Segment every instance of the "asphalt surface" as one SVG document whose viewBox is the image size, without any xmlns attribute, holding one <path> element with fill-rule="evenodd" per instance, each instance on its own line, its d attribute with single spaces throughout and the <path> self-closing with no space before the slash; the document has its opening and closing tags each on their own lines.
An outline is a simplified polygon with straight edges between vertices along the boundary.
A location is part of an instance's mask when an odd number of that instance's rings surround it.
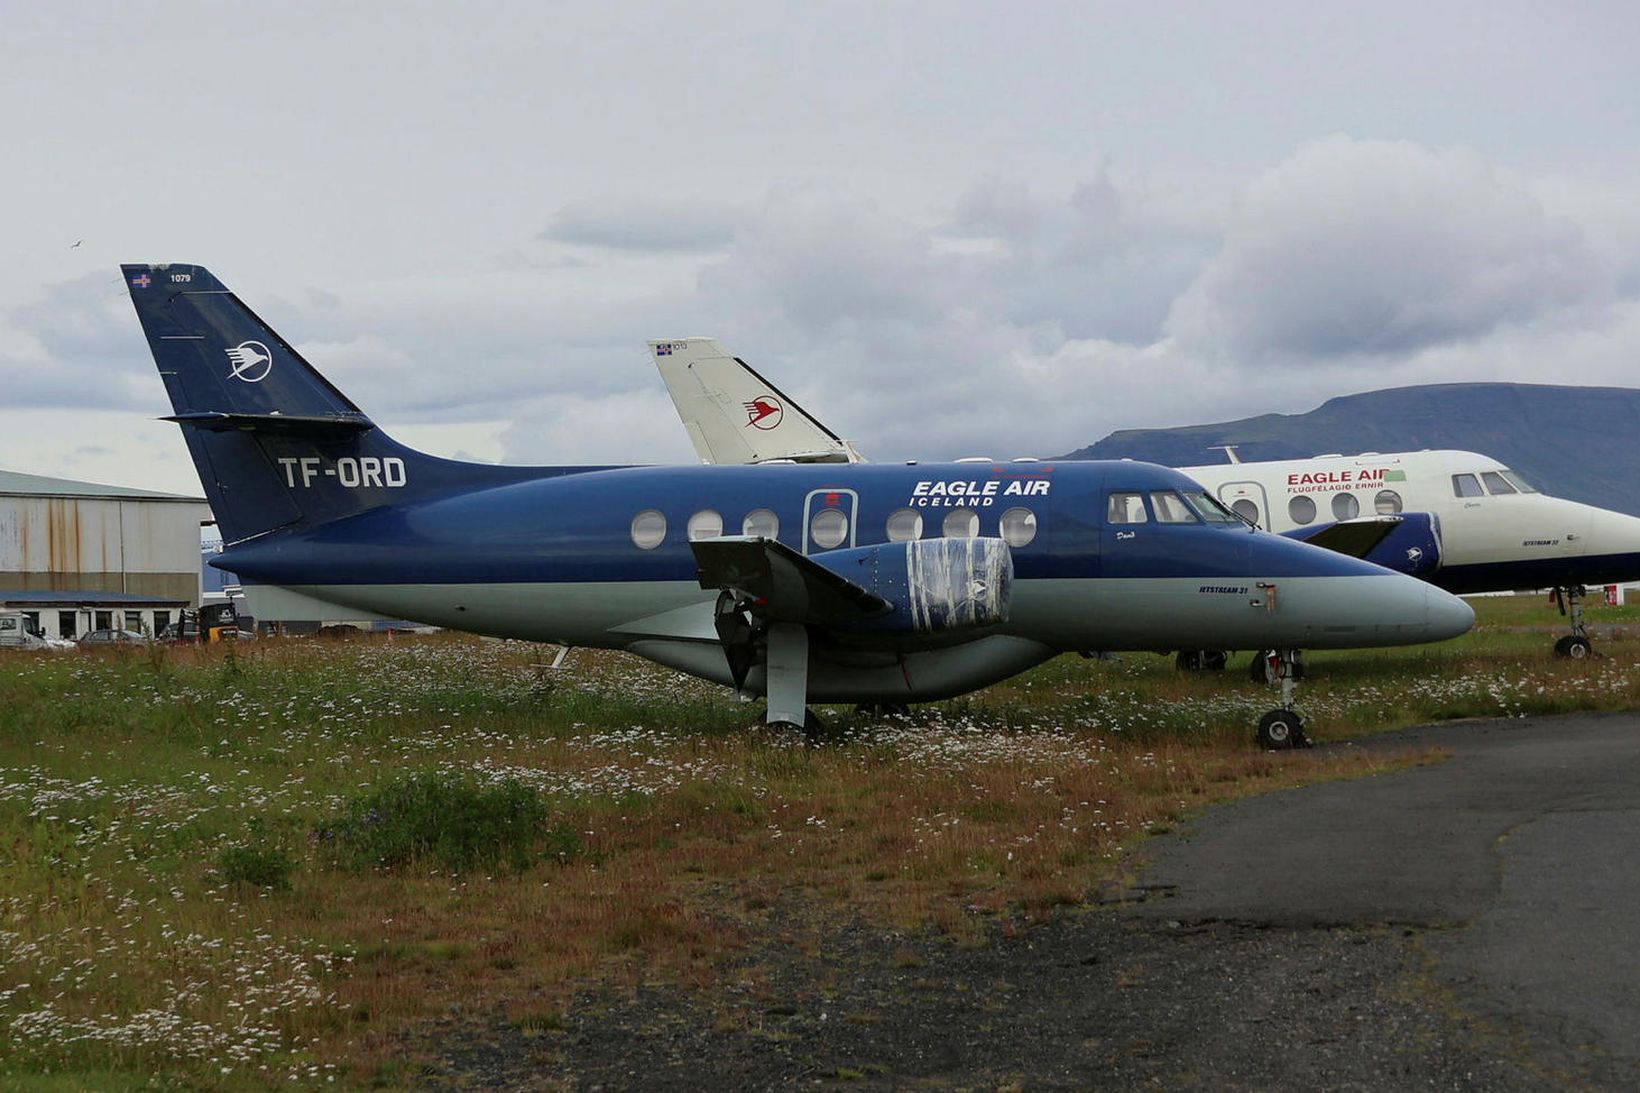
<svg viewBox="0 0 1640 1093">
<path fill-rule="evenodd" d="M 1448 761 L 1373 778 L 1305 787 L 1212 809 L 1176 834 L 1151 841 L 1123 902 L 1071 909 L 1029 929 L 1001 929 L 979 947 L 831 919 L 795 901 L 771 908 L 755 943 L 709 989 L 658 984 L 627 992 L 586 992 L 550 1033 L 528 1035 L 502 1017 L 452 1016 L 431 1031 L 437 1059 L 426 1084 L 444 1088 L 630 1089 L 782 1088 L 846 1082 L 851 1088 L 1640 1090 L 1640 716 L 1577 716 L 1432 726 L 1335 747 L 1444 747 Z"/>
<path fill-rule="evenodd" d="M 1145 880 L 1167 894 L 1129 912 L 1142 919 L 1197 923 L 1216 922 L 1295 929 L 1387 923 L 1418 927 L 1431 974 L 1461 1010 L 1509 1031 L 1528 1057 L 1604 1084 L 1640 1086 L 1640 716 L 1578 715 L 1426 727 L 1371 740 L 1366 747 L 1439 746 L 1452 751 L 1446 762 L 1388 776 L 1308 787 L 1213 809 L 1180 837 L 1156 842 Z"/>
</svg>

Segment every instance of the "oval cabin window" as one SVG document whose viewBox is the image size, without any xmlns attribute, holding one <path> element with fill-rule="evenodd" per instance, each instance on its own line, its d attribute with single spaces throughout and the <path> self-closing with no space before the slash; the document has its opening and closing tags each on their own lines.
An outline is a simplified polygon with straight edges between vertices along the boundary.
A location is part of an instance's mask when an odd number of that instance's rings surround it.
<svg viewBox="0 0 1640 1093">
<path fill-rule="evenodd" d="M 900 508 L 890 514 L 887 521 L 886 530 L 889 541 L 894 542 L 912 541 L 921 538 L 923 530 L 922 515 L 912 508 Z"/>
<path fill-rule="evenodd" d="M 641 549 L 653 549 L 664 540 L 667 524 L 665 516 L 659 510 L 646 509 L 634 516 L 631 525 L 631 536 L 633 543 Z"/>
<path fill-rule="evenodd" d="M 721 515 L 714 510 L 699 510 L 690 517 L 687 527 L 687 536 L 690 541 L 720 537 L 723 531 L 723 523 Z"/>
<path fill-rule="evenodd" d="M 960 507 L 951 510 L 946 516 L 943 522 L 943 535 L 947 538 L 975 538 L 978 534 L 979 517 L 974 510 L 964 507 Z"/>
<path fill-rule="evenodd" d="M 1335 519 L 1342 521 L 1352 519 L 1359 515 L 1360 509 L 1359 501 L 1353 493 L 1345 492 L 1333 495 L 1331 506 Z"/>
<path fill-rule="evenodd" d="M 810 539 L 814 546 L 828 550 L 838 547 L 846 540 L 848 533 L 848 518 L 842 510 L 835 508 L 824 508 L 814 513 L 810 523 Z"/>
<path fill-rule="evenodd" d="M 742 534 L 748 536 L 759 536 L 771 539 L 778 538 L 779 522 L 777 515 L 771 509 L 759 508 L 747 514 L 742 523 Z"/>
<path fill-rule="evenodd" d="M 1296 524 L 1306 525 L 1312 522 L 1315 518 L 1317 510 L 1313 499 L 1307 496 L 1301 495 L 1292 498 L 1289 503 L 1289 516 Z"/>
<path fill-rule="evenodd" d="M 1024 547 L 1034 540 L 1037 532 L 1037 518 L 1031 510 L 1024 508 L 1013 508 L 1004 512 L 999 519 L 999 531 L 1001 536 L 1008 545 L 1015 548 Z"/>
</svg>

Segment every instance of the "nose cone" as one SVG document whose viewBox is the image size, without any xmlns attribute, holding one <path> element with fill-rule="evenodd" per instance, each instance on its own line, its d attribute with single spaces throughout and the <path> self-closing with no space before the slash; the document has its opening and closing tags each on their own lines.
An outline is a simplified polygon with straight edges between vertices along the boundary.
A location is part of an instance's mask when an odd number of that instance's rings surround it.
<svg viewBox="0 0 1640 1093">
<path fill-rule="evenodd" d="M 1425 593 L 1427 640 L 1436 641 L 1457 637 L 1469 631 L 1475 623 L 1474 609 L 1464 600 L 1430 584 L 1424 584 Z"/>
</svg>

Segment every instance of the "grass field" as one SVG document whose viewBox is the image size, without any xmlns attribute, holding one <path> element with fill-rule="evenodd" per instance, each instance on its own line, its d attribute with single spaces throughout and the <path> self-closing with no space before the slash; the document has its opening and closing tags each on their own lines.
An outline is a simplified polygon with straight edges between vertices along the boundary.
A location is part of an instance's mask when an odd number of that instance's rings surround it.
<svg viewBox="0 0 1640 1093">
<path fill-rule="evenodd" d="M 239 647 L 124 649 L 101 655 L 0 655 L 0 1086 L 25 1089 L 412 1083 L 419 1023 L 450 1010 L 504 1006 L 523 1027 L 554 1028 L 582 984 L 668 979 L 709 985 L 718 959 L 757 935 L 775 901 L 800 897 L 821 913 L 949 934 L 953 944 L 981 944 L 996 923 L 1019 924 L 1119 879 L 1124 849 L 1219 799 L 1439 757 L 1370 755 L 1353 749 L 1263 755 L 1251 747 L 1251 727 L 1272 696 L 1246 679 L 1244 655 L 1224 674 L 1181 674 L 1161 656 L 1059 660 L 968 699 L 918 708 L 912 717 L 871 723 L 834 709 L 835 740 L 820 748 L 749 725 L 756 713 L 722 691 L 623 655 L 578 651 L 555 673 L 542 647 L 441 635 L 338 643 L 268 640 Z M 1477 632 L 1437 647 L 1313 655 L 1299 701 L 1319 742 L 1435 719 L 1640 707 L 1640 608 L 1590 609 L 1601 659 L 1553 660 L 1554 611 L 1537 600 L 1477 600 Z"/>
</svg>

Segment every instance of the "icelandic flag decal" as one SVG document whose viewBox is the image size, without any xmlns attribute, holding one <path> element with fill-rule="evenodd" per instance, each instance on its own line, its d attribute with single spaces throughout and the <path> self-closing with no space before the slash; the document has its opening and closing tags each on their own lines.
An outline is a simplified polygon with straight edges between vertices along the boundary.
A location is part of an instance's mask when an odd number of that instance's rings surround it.
<svg viewBox="0 0 1640 1093">
<path fill-rule="evenodd" d="M 144 273 L 136 277 L 132 278 L 130 283 L 134 286 L 145 289 L 151 285 L 151 279 L 148 274 Z"/>
<path fill-rule="evenodd" d="M 670 343 L 659 343 L 656 347 L 656 352 L 657 356 L 671 355 L 672 351 L 672 347 Z"/>
</svg>

